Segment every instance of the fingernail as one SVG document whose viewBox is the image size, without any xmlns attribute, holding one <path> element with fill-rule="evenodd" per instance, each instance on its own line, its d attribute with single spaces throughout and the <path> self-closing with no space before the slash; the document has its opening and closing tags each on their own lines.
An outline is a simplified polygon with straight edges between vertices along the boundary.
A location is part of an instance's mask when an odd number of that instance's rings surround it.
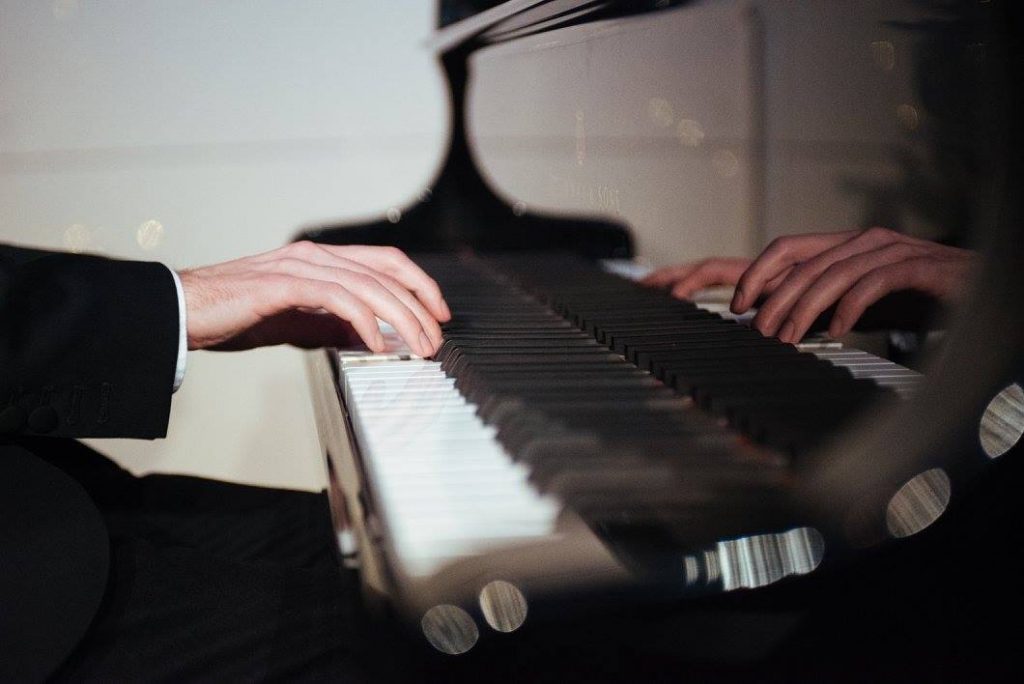
<svg viewBox="0 0 1024 684">
<path fill-rule="evenodd" d="M 795 324 L 791 321 L 786 321 L 778 335 L 778 339 L 784 342 L 791 342 L 795 331 Z"/>
<path fill-rule="evenodd" d="M 432 355 L 434 351 L 434 346 L 428 337 L 425 332 L 421 332 L 419 336 L 420 349 L 421 355 L 426 356 Z"/>
</svg>

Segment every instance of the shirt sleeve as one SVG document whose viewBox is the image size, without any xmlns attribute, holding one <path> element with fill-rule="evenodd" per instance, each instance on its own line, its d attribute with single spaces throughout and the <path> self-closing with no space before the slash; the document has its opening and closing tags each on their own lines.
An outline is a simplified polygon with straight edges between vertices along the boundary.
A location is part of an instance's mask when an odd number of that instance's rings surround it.
<svg viewBox="0 0 1024 684">
<path fill-rule="evenodd" d="M 180 277 L 177 272 L 169 268 L 174 281 L 178 306 L 178 348 L 176 360 L 176 366 L 172 392 L 176 392 L 180 387 L 183 381 L 186 370 L 187 358 L 187 308 L 183 288 Z"/>
</svg>

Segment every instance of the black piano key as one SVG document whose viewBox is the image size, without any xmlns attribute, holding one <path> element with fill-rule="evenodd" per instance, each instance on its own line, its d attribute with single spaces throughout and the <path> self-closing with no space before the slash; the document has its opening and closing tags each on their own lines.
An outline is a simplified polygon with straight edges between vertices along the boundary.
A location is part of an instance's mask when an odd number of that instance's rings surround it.
<svg viewBox="0 0 1024 684">
<path fill-rule="evenodd" d="M 697 358 L 707 360 L 725 358 L 755 358 L 765 355 L 794 355 L 799 353 L 795 347 L 784 345 L 771 338 L 757 338 L 715 343 L 694 343 L 681 350 L 638 352 L 632 361 L 639 367 L 661 376 L 664 369 L 669 367 L 675 362 L 691 360 Z"/>
<path fill-rule="evenodd" d="M 441 284 L 455 317 L 441 328 L 446 339 L 436 358 L 468 401 L 472 402 L 512 456 L 529 465 L 532 478 L 542 487 L 555 487 L 572 506 L 603 525 L 632 516 L 664 526 L 671 538 L 684 537 L 686 521 L 694 520 L 701 500 L 713 499 L 724 520 L 742 517 L 731 513 L 743 498 L 764 502 L 764 516 L 776 515 L 786 507 L 771 497 L 790 463 L 782 452 L 802 455 L 842 421 L 842 416 L 877 396 L 856 383 L 848 373 L 728 319 L 593 268 L 583 260 L 550 255 L 430 256 L 426 262 L 428 272 Z M 734 431 L 725 429 L 715 416 L 720 416 L 769 448 L 754 448 Z"/>
</svg>

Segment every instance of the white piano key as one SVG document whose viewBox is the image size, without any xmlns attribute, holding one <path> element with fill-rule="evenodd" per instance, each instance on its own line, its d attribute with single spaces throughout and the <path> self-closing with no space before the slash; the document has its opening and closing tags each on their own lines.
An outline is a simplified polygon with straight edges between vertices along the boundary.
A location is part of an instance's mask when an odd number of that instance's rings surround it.
<svg viewBox="0 0 1024 684">
<path fill-rule="evenodd" d="M 495 439 L 495 429 L 482 423 L 474 407 L 459 394 L 438 363 L 419 359 L 397 360 L 385 357 L 378 360 L 340 358 L 344 392 L 360 447 L 373 481 L 398 562 L 408 574 L 428 574 L 445 562 L 492 548 L 497 544 L 550 536 L 561 507 L 555 500 L 540 496 L 527 481 L 527 469 L 513 461 Z"/>
</svg>

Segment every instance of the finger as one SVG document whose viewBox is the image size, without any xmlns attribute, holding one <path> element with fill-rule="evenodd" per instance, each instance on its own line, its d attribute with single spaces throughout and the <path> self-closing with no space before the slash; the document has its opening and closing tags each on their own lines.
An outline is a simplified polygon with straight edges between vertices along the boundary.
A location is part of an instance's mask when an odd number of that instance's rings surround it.
<svg viewBox="0 0 1024 684">
<path fill-rule="evenodd" d="M 285 258 L 292 258 L 316 264 L 377 275 L 382 271 L 413 293 L 436 320 L 445 321 L 450 319 L 451 313 L 436 283 L 397 248 L 369 246 L 342 246 L 321 244 L 308 241 L 297 241 L 276 250 L 251 257 L 250 262 L 266 263 Z"/>
<path fill-rule="evenodd" d="M 683 264 L 679 264 L 660 268 L 649 274 L 639 281 L 641 284 L 652 287 L 665 287 L 679 280 L 700 266 L 701 262 L 690 262 Z"/>
<path fill-rule="evenodd" d="M 377 317 L 389 323 L 409 346 L 419 354 L 426 357 L 433 355 L 437 347 L 423 329 L 418 319 L 409 308 L 371 276 L 350 271 L 346 271 L 340 282 L 348 291 L 368 305 Z"/>
<path fill-rule="evenodd" d="M 919 257 L 905 260 L 878 268 L 865 275 L 839 300 L 829 328 L 830 337 L 839 337 L 849 332 L 867 308 L 889 293 L 907 289 L 916 289 L 927 292 L 931 290 L 930 280 L 935 277 L 936 264 L 934 260 Z"/>
<path fill-rule="evenodd" d="M 833 264 L 803 293 L 787 315 L 786 321 L 781 328 L 786 334 L 780 334 L 780 339 L 785 342 L 795 342 L 801 339 L 814 322 L 823 312 L 842 298 L 856 283 L 873 270 L 917 256 L 920 252 L 914 246 L 902 243 L 897 243 L 851 257 Z"/>
<path fill-rule="evenodd" d="M 432 355 L 442 342 L 442 334 L 437 322 L 414 296 L 389 277 L 351 261 L 359 270 L 324 266 L 293 258 L 281 258 L 264 263 L 263 266 L 295 276 L 340 283 L 348 287 L 351 283 L 353 273 L 373 280 L 375 282 L 348 288 L 360 296 L 372 296 L 375 303 L 393 312 L 393 316 L 404 323 L 404 330 L 388 319 L 411 348 L 426 356 Z M 395 300 L 415 317 L 416 325 L 410 323 L 407 312 L 394 308 Z M 378 287 L 384 288 L 393 299 L 382 297 L 382 293 L 376 291 Z M 428 340 L 425 345 L 421 339 L 424 334 Z"/>
<path fill-rule="evenodd" d="M 377 322 L 377 317 L 371 308 L 338 283 L 290 276 L 280 276 L 260 279 L 264 287 L 254 287 L 252 294 L 257 305 L 262 305 L 261 317 L 266 319 L 291 309 L 303 308 L 316 309 L 320 308 L 349 323 L 370 350 L 379 352 L 385 350 L 385 343 Z"/>
<path fill-rule="evenodd" d="M 451 317 L 451 312 L 436 281 L 411 260 L 403 251 L 395 247 L 373 246 L 350 246 L 316 245 L 334 256 L 348 258 L 388 274 L 413 293 L 440 322 L 448 321 Z"/>
<path fill-rule="evenodd" d="M 423 331 L 430 340 L 433 348 L 431 353 L 439 347 L 443 340 L 442 332 L 435 316 L 428 312 L 423 303 L 403 285 L 388 275 L 352 260 L 338 258 L 328 254 L 327 261 L 344 264 L 344 271 L 361 273 L 373 278 L 384 287 L 414 314 L 417 318 Z"/>
<path fill-rule="evenodd" d="M 704 261 L 695 269 L 680 279 L 672 288 L 671 294 L 678 298 L 688 298 L 695 292 L 708 287 L 722 285 L 734 285 L 750 263 L 750 259 L 732 258 L 717 258 Z"/>
<path fill-rule="evenodd" d="M 758 256 L 738 280 L 736 291 L 730 309 L 737 314 L 744 313 L 753 305 L 762 294 L 767 283 L 776 278 L 787 269 L 835 245 L 851 239 L 857 231 L 848 231 L 837 233 L 828 233 L 788 236 L 777 238 Z"/>
<path fill-rule="evenodd" d="M 770 296 L 785 280 L 792 271 L 792 267 L 785 270 L 773 279 L 768 281 L 765 286 L 763 292 L 763 296 Z"/>
<path fill-rule="evenodd" d="M 426 309 L 423 303 L 416 296 L 394 279 L 387 275 L 379 272 L 372 272 L 368 274 L 376 279 L 407 307 L 412 311 L 419 321 L 422 328 L 430 340 L 435 350 L 443 343 L 443 335 L 437 318 Z"/>
<path fill-rule="evenodd" d="M 835 264 L 860 254 L 876 251 L 886 245 L 905 244 L 897 233 L 881 228 L 864 230 L 848 240 L 808 258 L 798 265 L 793 267 L 789 276 L 783 280 L 761 306 L 753 323 L 763 334 L 772 335 L 783 330 L 793 308 L 806 291 L 815 284 L 821 275 Z M 788 330 L 784 337 L 790 338 L 794 331 Z M 891 253 L 887 256 L 890 260 L 897 257 L 896 253 Z M 906 258 L 907 254 L 903 253 L 900 258 Z"/>
</svg>

